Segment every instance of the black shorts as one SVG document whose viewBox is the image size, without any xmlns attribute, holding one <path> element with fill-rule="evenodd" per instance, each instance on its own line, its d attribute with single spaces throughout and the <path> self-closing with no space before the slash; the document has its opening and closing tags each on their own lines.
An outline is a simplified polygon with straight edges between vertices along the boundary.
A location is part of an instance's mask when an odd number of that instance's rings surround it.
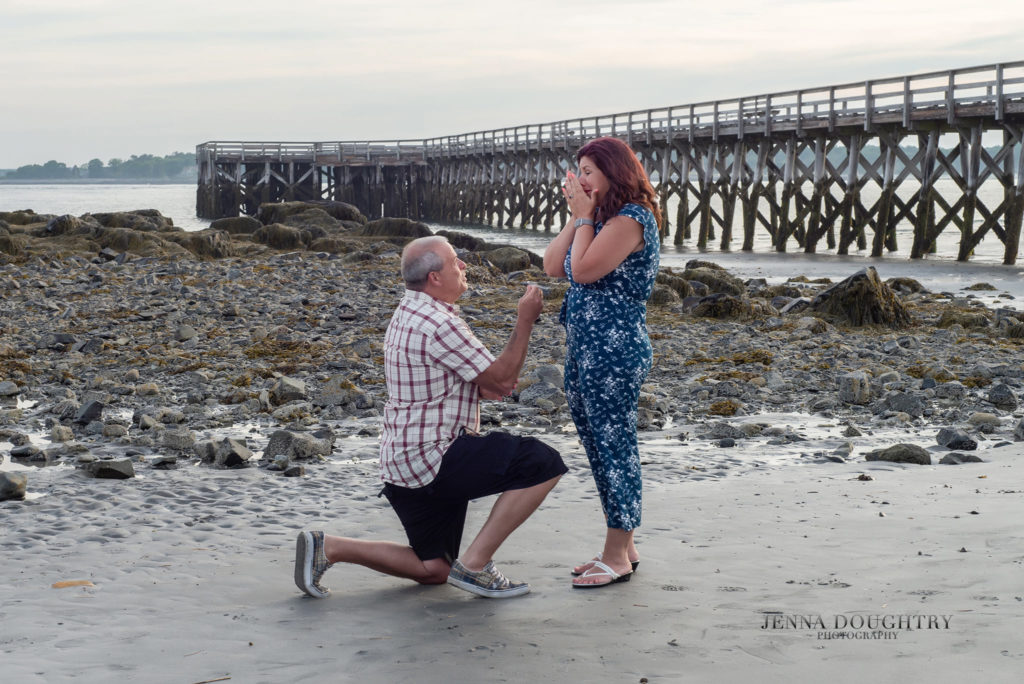
<svg viewBox="0 0 1024 684">
<path fill-rule="evenodd" d="M 450 563 L 458 557 L 466 514 L 469 501 L 510 490 L 527 488 L 542 483 L 568 472 L 557 450 L 534 438 L 517 436 L 501 432 L 492 432 L 482 436 L 466 434 L 457 438 L 444 454 L 438 474 L 432 482 L 422 488 L 408 488 L 386 483 L 383 492 L 398 516 L 406 532 L 410 545 L 421 560 L 444 558 Z"/>
</svg>

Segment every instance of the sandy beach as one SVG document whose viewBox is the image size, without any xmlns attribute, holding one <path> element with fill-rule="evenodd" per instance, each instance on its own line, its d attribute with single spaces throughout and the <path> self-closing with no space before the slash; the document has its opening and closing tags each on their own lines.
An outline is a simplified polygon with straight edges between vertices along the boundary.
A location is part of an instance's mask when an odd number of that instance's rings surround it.
<svg viewBox="0 0 1024 684">
<path fill-rule="evenodd" d="M 630 582 L 587 592 L 571 588 L 569 569 L 596 553 L 604 532 L 596 492 L 558 385 L 565 336 L 557 322 L 558 284 L 515 262 L 526 254 L 467 251 L 472 285 L 462 310 L 482 341 L 495 350 L 507 340 L 511 312 L 526 280 L 539 280 L 552 297 L 537 327 L 516 397 L 483 405 L 485 427 L 536 435 L 561 451 L 570 470 L 536 514 L 501 547 L 495 561 L 511 578 L 532 583 L 530 595 L 503 601 L 478 598 L 449 586 L 420 587 L 360 568 L 336 566 L 323 578 L 334 594 L 324 601 L 305 598 L 293 584 L 294 538 L 304 528 L 363 538 L 404 540 L 398 521 L 379 493 L 376 452 L 385 391 L 379 358 L 382 333 L 402 290 L 395 277 L 400 240 L 328 223 L 328 237 L 294 249 L 269 247 L 270 234 L 144 231 L 30 214 L 8 228 L 29 256 L 2 263 L 0 315 L 0 475 L 27 475 L 26 497 L 0 501 L 0 680 L 7 682 L 569 682 L 961 682 L 1017 682 L 1023 670 L 1024 566 L 1024 418 L 1017 281 L 996 270 L 966 269 L 952 285 L 918 270 L 923 289 L 895 283 L 912 323 L 901 329 L 850 326 L 773 305 L 812 299 L 829 284 L 791 275 L 779 283 L 738 282 L 740 313 L 699 316 L 689 304 L 716 297 L 666 295 L 648 316 L 657 361 L 641 397 L 644 522 L 637 537 L 642 563 Z M 929 466 L 868 460 L 872 452 L 907 443 L 928 456 Z M 54 256 L 60 236 L 46 226 L 68 228 L 67 248 L 104 250 Z M 489 500 L 471 506 L 466 539 L 482 524 Z M 708 270 L 696 265 L 670 282 L 700 285 Z M 128 480 L 101 479 L 96 468 L 112 463 L 129 471 Z M 105 217 L 108 223 L 161 220 L 149 214 Z M 191 258 L 203 246 L 229 250 L 233 256 Z M 794 268 L 819 277 L 815 260 L 795 260 Z M 835 283 L 855 270 L 843 263 L 828 274 Z"/>
<path fill-rule="evenodd" d="M 314 478 L 268 478 L 259 470 L 209 472 L 199 481 L 186 470 L 155 472 L 131 482 L 84 481 L 68 468 L 47 468 L 47 495 L 27 504 L 2 503 L 5 581 L 0 590 L 5 681 L 274 682 L 333 681 L 410 682 L 489 681 L 689 682 L 794 681 L 960 681 L 973 676 L 988 682 L 1018 682 L 1024 658 L 1017 628 L 1024 617 L 1020 515 L 1024 493 L 1024 444 L 986 450 L 983 464 L 921 466 L 863 463 L 769 466 L 703 479 L 652 476 L 647 479 L 641 565 L 632 582 L 588 593 L 570 588 L 568 569 L 588 554 L 601 533 L 593 487 L 574 438 L 553 434 L 549 440 L 567 453 L 571 470 L 538 513 L 501 548 L 497 561 L 513 576 L 531 581 L 533 593 L 512 601 L 485 600 L 449 587 L 417 587 L 360 568 L 335 567 L 324 577 L 334 594 L 324 601 L 306 599 L 292 585 L 293 539 L 299 529 L 312 526 L 364 538 L 401 538 L 400 526 L 376 491 L 375 465 L 369 460 L 331 465 Z M 481 524 L 487 501 L 471 508 L 470 530 Z M 78 581 L 89 585 L 54 588 L 58 583 Z"/>
</svg>

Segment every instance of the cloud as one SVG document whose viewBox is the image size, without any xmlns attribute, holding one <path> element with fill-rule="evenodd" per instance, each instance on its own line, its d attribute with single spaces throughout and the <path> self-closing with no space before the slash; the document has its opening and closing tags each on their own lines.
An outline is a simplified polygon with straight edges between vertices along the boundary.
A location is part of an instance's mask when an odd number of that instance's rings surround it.
<svg viewBox="0 0 1024 684">
<path fill-rule="evenodd" d="M 1019 40 L 1010 28 L 1024 24 L 1024 3 L 997 0 L 969 5 L 947 0 L 780 1 L 736 0 L 721 6 L 687 0 L 643 0 L 625 5 L 617 0 L 419 1 L 294 0 L 286 5 L 268 0 L 186 0 L 157 4 L 125 0 L 6 0 L 0 10 L 0 70 L 9 96 L 0 112 L 0 168 L 38 161 L 40 156 L 67 158 L 77 148 L 87 160 L 117 145 L 119 155 L 184 149 L 209 138 L 357 139 L 433 136 L 844 83 L 1020 58 Z M 163 149 L 136 148 L 164 133 L 167 141 Z"/>
</svg>

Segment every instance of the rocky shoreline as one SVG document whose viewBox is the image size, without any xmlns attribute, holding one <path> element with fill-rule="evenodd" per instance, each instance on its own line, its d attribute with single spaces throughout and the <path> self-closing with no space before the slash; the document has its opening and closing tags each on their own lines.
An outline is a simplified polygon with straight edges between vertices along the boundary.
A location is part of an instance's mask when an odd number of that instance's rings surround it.
<svg viewBox="0 0 1024 684">
<path fill-rule="evenodd" d="M 199 465 L 216 468 L 260 467 L 270 476 L 316 476 L 317 463 L 345 454 L 338 440 L 353 436 L 375 438 L 386 393 L 381 362 L 383 333 L 403 289 L 397 274 L 401 245 L 430 229 L 402 218 L 369 222 L 353 207 L 337 203 L 263 205 L 259 218 L 222 219 L 207 231 L 186 234 L 154 210 L 76 217 L 0 211 L 0 457 L 18 465 L 71 465 L 80 476 L 125 479 L 145 470 Z M 979 443 L 1024 440 L 1022 410 L 1024 312 L 930 291 L 927 284 L 905 279 L 881 282 L 871 268 L 835 283 L 796 277 L 781 285 L 739 280 L 712 263 L 693 261 L 682 270 L 664 269 L 648 309 L 655 364 L 641 399 L 641 430 L 668 432 L 687 450 L 694 444 L 746 448 L 799 441 L 802 436 L 757 416 L 778 413 L 810 414 L 843 426 L 847 443 L 815 457 L 827 460 L 873 458 L 931 463 L 930 451 L 912 443 L 882 452 L 858 453 L 857 438 L 880 427 L 906 429 L 943 448 L 948 462 L 970 461 Z M 566 284 L 542 275 L 536 255 L 452 233 L 449 238 L 469 265 L 470 290 L 461 301 L 464 316 L 484 343 L 497 352 L 505 344 L 525 282 L 541 284 L 547 300 L 520 383 L 510 400 L 484 403 L 484 426 L 559 432 L 571 423 L 560 385 L 565 336 L 556 316 Z M 0 472 L 0 499 L 23 497 L 32 471 Z"/>
</svg>

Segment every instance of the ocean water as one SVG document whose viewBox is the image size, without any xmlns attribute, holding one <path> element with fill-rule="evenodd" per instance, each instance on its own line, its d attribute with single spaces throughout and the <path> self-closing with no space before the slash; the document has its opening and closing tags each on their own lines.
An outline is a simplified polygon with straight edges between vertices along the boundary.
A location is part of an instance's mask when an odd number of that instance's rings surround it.
<svg viewBox="0 0 1024 684">
<path fill-rule="evenodd" d="M 909 260 L 908 255 L 912 237 L 909 225 L 898 230 L 899 251 L 875 258 L 866 251 L 843 256 L 828 252 L 823 241 L 819 243 L 819 254 L 803 254 L 794 241 L 789 244 L 789 252 L 781 255 L 773 251 L 767 232 L 759 229 L 753 253 L 740 251 L 741 238 L 734 241 L 732 250 L 720 250 L 717 240 L 704 251 L 696 249 L 694 240 L 682 247 L 673 246 L 670 239 L 662 251 L 662 266 L 682 267 L 689 260 L 698 258 L 714 261 L 741 278 L 764 278 L 772 285 L 796 275 L 841 279 L 866 266 L 875 266 L 882 278 L 913 277 L 933 291 L 973 296 L 987 304 L 1013 307 L 1013 299 L 1024 300 L 1024 253 L 1016 266 L 1002 266 L 1003 243 L 991 233 L 982 241 L 968 263 L 955 262 L 959 233 L 954 226 L 947 228 L 939 238 L 938 253 L 921 260 Z M 195 217 L 196 186 L 191 184 L 85 185 L 55 184 L 0 184 L 0 212 L 31 208 L 38 213 L 79 215 L 89 212 L 106 212 L 153 208 L 173 219 L 175 225 L 189 231 L 201 230 L 209 226 L 210 221 Z M 477 225 L 451 225 L 431 223 L 431 228 L 458 230 L 492 242 L 512 244 L 541 254 L 556 232 L 527 229 L 501 229 Z M 991 209 L 1000 203 L 1002 188 L 995 184 L 982 185 L 979 197 Z M 996 287 L 996 292 L 972 292 L 964 289 L 979 282 L 986 282 Z M 948 197 L 956 194 L 951 181 L 943 180 L 937 185 Z M 868 185 L 863 196 L 868 207 L 875 200 Z M 742 236 L 742 226 L 735 226 L 734 235 Z M 911 194 L 913 189 L 905 186 L 902 193 Z M 674 216 L 674 207 L 670 205 L 670 215 Z"/>
</svg>

